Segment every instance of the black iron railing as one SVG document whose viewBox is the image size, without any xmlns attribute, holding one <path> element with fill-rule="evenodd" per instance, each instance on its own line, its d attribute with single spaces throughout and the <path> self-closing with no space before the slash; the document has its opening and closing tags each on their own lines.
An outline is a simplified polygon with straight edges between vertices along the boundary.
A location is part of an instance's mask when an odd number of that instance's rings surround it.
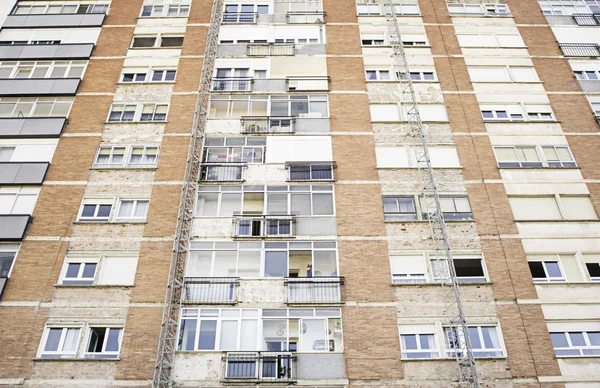
<svg viewBox="0 0 600 388">
<path fill-rule="evenodd" d="M 279 117 L 257 116 L 246 116 L 241 118 L 241 132 L 249 134 L 290 133 L 294 132 L 295 117 Z"/>
<path fill-rule="evenodd" d="M 591 14 L 572 14 L 572 16 L 576 23 L 580 26 L 599 26 L 600 24 L 600 14 L 593 14 L 589 13 Z"/>
<path fill-rule="evenodd" d="M 565 57 L 596 57 L 600 56 L 600 45 L 593 43 L 589 44 L 585 43 L 563 43 L 559 45 Z"/>
<path fill-rule="evenodd" d="M 333 170 L 336 165 L 332 162 L 287 162 L 288 176 L 288 181 L 330 181 L 334 179 L 333 174 Z"/>
<path fill-rule="evenodd" d="M 248 92 L 252 91 L 253 79 L 246 77 L 234 77 L 228 78 L 222 77 L 224 78 L 213 78 L 213 92 Z"/>
<path fill-rule="evenodd" d="M 241 382 L 257 381 L 255 382 L 290 382 L 296 380 L 296 366 L 297 358 L 293 353 L 275 352 L 229 352 L 223 359 L 223 372 L 224 380 L 230 382 L 238 380 Z"/>
<path fill-rule="evenodd" d="M 279 216 L 271 215 L 258 215 L 254 216 L 236 215 L 234 217 L 234 224 L 233 237 L 248 238 L 283 237 L 291 237 L 295 236 L 295 217 L 290 215 L 283 215 Z"/>
<path fill-rule="evenodd" d="M 288 287 L 288 296 L 287 303 L 292 304 L 334 304 L 341 303 L 341 287 L 344 283 L 344 278 L 336 276 L 318 276 L 314 277 L 308 277 L 286 278 L 285 283 Z"/>
<path fill-rule="evenodd" d="M 201 181 L 208 182 L 240 182 L 245 180 L 245 171 L 248 165 L 244 163 L 234 163 L 212 164 L 208 164 L 204 163 L 202 167 L 201 176 Z"/>
<path fill-rule="evenodd" d="M 239 286 L 239 278 L 235 277 L 186 277 L 184 280 L 184 287 L 182 299 L 183 303 L 222 304 L 237 303 L 237 290 Z"/>
</svg>

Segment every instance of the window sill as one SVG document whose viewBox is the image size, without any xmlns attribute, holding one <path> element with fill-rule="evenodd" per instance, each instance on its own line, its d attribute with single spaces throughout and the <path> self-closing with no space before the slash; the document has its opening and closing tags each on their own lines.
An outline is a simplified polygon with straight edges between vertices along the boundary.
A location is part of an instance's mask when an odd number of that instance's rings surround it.
<svg viewBox="0 0 600 388">
<path fill-rule="evenodd" d="M 554 120 L 495 120 L 483 119 L 484 124 L 493 123 L 500 123 L 504 124 L 509 123 L 530 124 L 549 124 L 547 123 L 560 124 L 561 122 L 562 121 Z"/>
<path fill-rule="evenodd" d="M 81 289 L 90 288 L 94 289 L 115 288 L 131 288 L 135 286 L 133 285 L 102 285 L 94 284 L 82 285 L 84 284 L 76 285 L 55 284 L 54 287 L 57 288 L 63 288 L 67 289 L 74 288 L 78 289 L 83 288 Z"/>
<path fill-rule="evenodd" d="M 449 16 L 451 17 L 472 18 L 474 17 L 479 18 L 513 18 L 513 15 L 495 15 L 469 14 L 454 14 L 450 13 Z"/>
<path fill-rule="evenodd" d="M 433 287 L 433 286 L 437 287 L 441 287 L 441 282 L 435 283 L 429 282 L 424 283 L 390 283 L 394 287 Z M 469 286 L 475 286 L 479 287 L 484 286 L 489 286 L 493 285 L 493 282 L 490 281 L 486 282 L 458 282 L 460 287 Z"/>
<path fill-rule="evenodd" d="M 548 281 L 532 281 L 535 286 L 574 286 L 572 285 L 579 286 L 587 286 L 591 287 L 596 286 L 600 286 L 600 282 L 596 281 L 558 281 L 554 282 Z"/>
<path fill-rule="evenodd" d="M 115 83 L 118 85 L 124 85 L 122 86 L 132 85 L 173 85 L 177 82 L 175 81 L 158 81 L 150 82 L 152 81 L 134 82 L 121 82 L 123 81 Z"/>
<path fill-rule="evenodd" d="M 596 359 L 600 358 L 600 355 L 574 355 L 570 356 L 564 355 L 557 355 L 554 357 L 561 359 L 588 359 L 586 358 L 592 359 Z"/>
<path fill-rule="evenodd" d="M 396 124 L 394 125 L 401 124 L 408 124 L 408 121 L 375 121 L 371 120 L 372 125 L 373 124 Z M 432 124 L 449 124 L 449 120 L 444 120 L 446 121 L 423 121 L 423 124 L 427 125 Z M 434 105 L 440 105 L 438 104 L 431 104 Z"/>
<path fill-rule="evenodd" d="M 91 362 L 89 361 L 96 362 L 100 362 L 119 361 L 122 359 L 118 358 L 33 358 L 32 361 L 37 362 Z"/>
<path fill-rule="evenodd" d="M 379 83 L 386 84 L 396 84 L 404 81 L 400 80 L 366 80 L 366 83 L 369 84 Z M 412 80 L 412 83 L 425 84 L 439 84 L 442 83 L 438 80 Z"/>
<path fill-rule="evenodd" d="M 130 47 L 127 49 L 132 50 L 166 50 L 171 49 L 180 50 L 184 47 L 180 46 L 175 46 L 173 47 Z"/>
<path fill-rule="evenodd" d="M 427 220 L 384 220 L 384 223 L 396 224 L 407 223 L 411 224 L 422 223 L 429 223 L 429 221 Z M 451 223 L 466 223 L 475 222 L 475 219 L 473 218 L 474 219 L 457 220 L 443 219 L 446 223 L 450 222 Z"/>
<path fill-rule="evenodd" d="M 523 82 L 509 81 L 470 81 L 470 83 L 475 84 L 512 84 L 516 85 L 529 84 L 543 84 L 543 81 L 527 81 Z"/>
<path fill-rule="evenodd" d="M 166 120 L 162 121 L 105 121 L 104 124 L 107 125 L 115 124 L 122 125 L 129 125 L 138 124 L 136 125 L 143 124 L 167 124 L 169 120 Z"/>
<path fill-rule="evenodd" d="M 573 167 L 549 167 L 545 166 L 539 167 L 504 167 L 498 166 L 499 169 L 514 170 L 579 170 L 580 168 L 579 166 Z"/>
<path fill-rule="evenodd" d="M 147 221 L 97 221 L 77 220 L 79 221 L 74 221 L 73 224 L 86 225 L 107 225 L 105 224 L 114 225 L 136 225 L 147 224 Z"/>
<path fill-rule="evenodd" d="M 369 17 L 373 18 L 380 17 L 385 17 L 385 15 L 381 14 L 371 14 L 367 15 L 363 14 L 357 14 L 357 17 Z M 423 15 L 419 14 L 403 15 L 396 14 L 397 17 L 420 17 Z"/>
<path fill-rule="evenodd" d="M 178 19 L 189 18 L 189 16 L 166 16 L 160 15 L 162 16 L 138 16 L 137 18 L 138 20 L 151 19 L 173 19 L 177 18 Z"/>
<path fill-rule="evenodd" d="M 586 223 L 599 222 L 599 220 L 597 219 L 583 220 L 572 220 L 554 219 L 550 219 L 548 220 L 513 220 L 517 223 L 554 223 L 558 222 L 565 223 Z"/>
<path fill-rule="evenodd" d="M 403 362 L 424 362 L 422 361 L 429 362 L 440 361 L 455 362 L 454 358 L 447 357 L 445 358 L 412 358 L 414 359 L 408 358 L 401 358 L 402 363 Z M 505 356 L 497 356 L 493 357 L 475 357 L 476 362 L 489 360 L 492 361 L 505 360 L 509 357 Z"/>
<path fill-rule="evenodd" d="M 361 45 L 361 48 L 391 48 L 394 46 L 387 44 L 383 45 Z M 429 45 L 417 45 L 415 46 L 404 46 L 404 49 L 409 49 L 418 48 L 418 49 L 422 48 L 426 48 L 431 49 L 431 46 Z"/>
<path fill-rule="evenodd" d="M 128 171 L 133 170 L 150 171 L 154 171 L 158 168 L 157 166 L 141 167 L 129 167 L 125 166 L 121 167 L 97 167 L 93 166 L 89 169 L 99 171 L 127 170 Z"/>
</svg>

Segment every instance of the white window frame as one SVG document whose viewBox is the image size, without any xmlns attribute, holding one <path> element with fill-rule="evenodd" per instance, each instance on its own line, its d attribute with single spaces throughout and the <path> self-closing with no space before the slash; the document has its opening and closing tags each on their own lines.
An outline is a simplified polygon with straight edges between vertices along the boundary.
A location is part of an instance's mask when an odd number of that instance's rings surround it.
<svg viewBox="0 0 600 388">
<path fill-rule="evenodd" d="M 480 343 L 485 346 L 485 343 L 483 339 L 482 327 L 494 327 L 496 330 L 497 338 L 500 346 L 497 348 L 485 348 L 477 349 L 473 348 L 473 353 L 474 357 L 479 359 L 500 358 L 506 358 L 506 353 L 505 346 L 501 328 L 500 327 L 499 323 L 483 323 L 481 324 L 469 324 L 467 328 L 477 328 Z M 454 350 L 449 346 L 448 331 L 449 327 L 445 326 L 443 327 L 444 351 L 445 358 L 455 358 L 453 354 Z M 476 352 L 493 352 L 493 351 L 502 353 L 500 355 L 488 356 L 478 356 Z M 464 335 L 470 335 L 468 332 Z M 457 330 L 461 330 L 459 327 Z"/>
<path fill-rule="evenodd" d="M 395 220 L 388 219 L 387 222 L 405 222 L 416 221 L 420 222 L 427 221 L 427 217 L 425 216 L 426 210 L 423 203 L 424 200 L 422 196 L 418 194 L 402 194 L 394 195 L 390 194 L 383 197 L 391 199 L 396 198 L 413 198 L 414 207 L 416 211 L 416 215 L 415 219 Z M 472 209 L 467 193 L 442 193 L 439 198 L 446 198 L 457 199 L 466 198 L 469 204 L 471 211 L 471 218 L 467 219 L 454 219 L 448 218 L 445 222 L 461 222 L 466 221 L 471 223 L 474 219 L 472 213 Z M 408 213 L 396 212 L 397 213 L 388 212 L 388 214 L 413 214 L 412 212 Z M 450 212 L 442 210 L 443 213 L 467 213 L 465 212 Z M 385 210 L 384 212 L 384 218 L 385 216 Z"/>
<path fill-rule="evenodd" d="M 579 330 L 559 331 L 549 330 L 552 338 L 552 334 L 560 334 L 564 335 L 566 339 L 569 346 L 556 348 L 553 343 L 553 348 L 555 352 L 555 356 L 561 358 L 592 357 L 600 357 L 600 345 L 591 345 L 588 333 L 600 333 L 600 330 L 595 331 L 591 330 Z M 571 333 L 581 333 L 583 338 L 586 344 L 582 346 L 574 346 L 570 334 Z M 562 351 L 577 352 L 580 354 L 556 354 L 557 350 Z M 587 350 L 594 352 L 596 354 L 583 354 Z"/>
<path fill-rule="evenodd" d="M 75 325 L 45 325 L 38 352 L 37 358 L 43 358 L 62 359 L 64 358 L 73 359 L 77 358 L 80 348 L 81 339 L 84 328 L 82 324 Z M 45 351 L 45 349 L 51 329 L 62 329 L 61 335 L 58 346 L 58 350 L 62 348 L 64 344 L 68 330 L 78 330 L 74 351 L 70 351 L 66 352 L 61 350 L 53 351 Z"/>
<path fill-rule="evenodd" d="M 381 12 L 380 5 L 376 3 L 364 4 L 358 4 L 357 2 L 357 15 L 360 16 L 380 16 Z M 366 9 L 364 10 L 368 12 L 361 12 L 361 9 Z"/>
<path fill-rule="evenodd" d="M 9 15 L 52 15 L 69 14 L 67 15 L 79 14 L 79 10 L 81 6 L 85 5 L 89 6 L 85 13 L 88 14 L 107 13 L 111 2 L 103 3 L 79 4 L 70 2 L 68 3 L 53 2 L 44 4 L 40 2 L 40 4 L 32 4 L 24 5 L 17 3 Z M 29 13 L 15 13 L 20 8 L 26 8 L 29 7 L 30 11 L 32 7 L 46 7 L 42 13 L 37 13 L 33 14 Z M 54 13 L 48 13 L 50 7 L 57 7 L 60 6 L 61 8 L 60 12 Z M 92 10 L 97 7 L 106 8 L 103 12 L 91 12 L 90 9 Z M 75 6 L 75 12 L 62 12 L 67 7 L 72 7 Z"/>
<path fill-rule="evenodd" d="M 14 215 L 21 215 L 24 213 L 16 213 L 15 210 L 19 197 L 35 197 L 35 202 L 37 205 L 37 200 L 39 197 L 40 187 L 22 186 L 4 186 L 0 188 L 0 198 L 8 198 L 9 196 L 13 197 L 11 206 L 10 213 L 3 213 L 1 214 Z M 35 204 L 34 206 L 29 214 L 30 215 L 32 214 L 35 207 Z"/>
<path fill-rule="evenodd" d="M 402 359 L 406 360 L 439 359 L 440 357 L 440 353 L 438 340 L 437 333 L 433 330 L 429 333 L 416 333 L 412 334 L 406 333 L 400 333 L 401 349 L 402 350 L 401 355 Z M 429 336 L 429 335 L 433 336 L 433 343 L 436 347 L 432 349 L 423 349 L 421 346 L 420 336 L 424 335 Z M 416 336 L 417 349 L 408 349 L 405 345 L 404 336 Z M 413 354 L 418 354 L 421 353 L 430 353 L 432 357 L 425 357 L 421 356 L 411 357 L 408 355 Z"/>
<path fill-rule="evenodd" d="M 8 77 L 4 77 L 4 79 L 29 79 L 46 78 L 51 79 L 58 78 L 63 79 L 76 78 L 81 79 L 84 75 L 89 61 L 83 60 L 50 60 L 48 61 L 0 61 L 0 68 L 12 69 Z M 51 75 L 57 67 L 66 67 L 65 72 L 63 77 L 56 77 Z M 77 77 L 69 77 L 68 75 L 73 68 L 81 68 L 81 75 Z M 32 67 L 27 77 L 18 76 L 24 67 Z M 34 74 L 39 68 L 46 68 L 45 74 L 41 77 L 37 76 L 33 77 Z"/>
<path fill-rule="evenodd" d="M 123 337 L 124 329 L 123 327 L 119 327 L 109 326 L 103 325 L 89 324 L 86 331 L 87 333 L 85 340 L 85 346 L 83 350 L 83 358 L 88 359 L 118 359 L 122 345 L 122 341 Z M 105 329 L 105 334 L 101 352 L 90 352 L 88 351 L 92 337 L 92 328 L 100 328 Z M 106 351 L 106 345 L 107 347 L 110 332 L 114 330 L 119 331 L 118 344 L 118 351 Z"/>
<path fill-rule="evenodd" d="M 148 76 L 147 72 L 144 72 L 133 70 L 124 69 L 119 82 L 128 84 L 133 83 L 142 83 L 146 82 Z M 124 76 L 128 74 L 132 74 L 134 78 L 130 81 L 126 81 Z M 138 80 L 139 76 L 143 76 L 143 80 Z"/>
<path fill-rule="evenodd" d="M 74 99 L 73 97 L 39 97 L 34 100 L 36 101 L 29 102 L 30 98 L 22 97 L 21 98 L 15 97 L 2 97 L 0 100 L 0 105 L 4 104 L 13 105 L 13 107 L 10 114 L 5 116 L 0 116 L 1 117 L 27 117 L 25 118 L 34 117 L 67 117 L 71 110 Z M 52 112 L 55 108 L 57 102 L 69 102 L 69 107 L 65 115 L 57 116 L 52 114 Z M 52 104 L 49 115 L 40 115 L 36 114 L 37 107 L 51 103 Z M 17 107 L 21 104 L 31 104 L 31 106 L 27 112 L 20 110 L 17 111 Z"/>
<path fill-rule="evenodd" d="M 79 209 L 77 220 L 79 222 L 109 223 L 113 214 L 115 210 L 115 197 L 84 197 Z M 111 206 L 111 207 L 108 217 L 101 217 L 99 220 L 97 216 L 101 205 L 107 205 Z M 91 205 L 95 205 L 94 216 L 90 217 L 83 217 L 83 213 L 85 206 L 89 206 Z"/>
<path fill-rule="evenodd" d="M 421 254 L 407 255 L 408 254 L 401 255 L 389 254 L 390 263 L 392 284 L 395 285 L 418 284 L 424 284 L 429 283 L 428 272 L 427 265 L 425 259 L 425 255 Z M 393 269 L 394 265 L 393 264 L 394 258 L 398 257 L 418 257 L 418 259 L 422 265 L 425 273 L 412 274 L 414 273 L 403 273 L 397 274 Z"/>
<path fill-rule="evenodd" d="M 105 169 L 120 168 L 152 168 L 157 167 L 160 150 L 160 145 L 116 145 L 104 144 L 99 146 L 95 156 L 93 168 Z M 100 154 L 103 149 L 110 149 L 109 163 L 99 163 L 98 160 Z M 113 153 L 116 148 L 123 149 L 122 159 L 121 162 L 116 163 L 112 162 Z M 142 161 L 138 163 L 133 163 L 131 160 L 136 150 L 141 148 L 143 150 L 142 155 Z M 155 159 L 153 162 L 144 161 L 147 159 L 147 155 L 153 155 L 146 152 L 151 149 L 156 149 L 156 153 L 154 153 Z"/>
<path fill-rule="evenodd" d="M 141 109 L 139 118 L 139 122 L 166 122 L 168 118 L 169 104 L 163 103 L 165 104 L 159 103 L 144 103 L 141 105 Z M 152 107 L 152 116 L 150 120 L 146 120 L 143 116 L 149 114 L 144 112 L 145 107 Z M 165 113 L 158 113 L 159 107 L 162 111 L 163 107 L 165 109 Z M 157 116 L 164 114 L 164 119 L 158 119 Z"/>
<path fill-rule="evenodd" d="M 521 145 L 515 146 L 511 145 L 493 146 L 494 152 L 497 162 L 499 168 L 537 168 L 548 167 L 547 164 L 545 165 L 539 151 L 537 146 L 529 146 Z M 500 161 L 498 157 L 498 149 L 513 149 L 516 155 L 516 159 L 511 161 Z M 531 149 L 535 152 L 538 159 L 537 161 L 524 161 L 520 160 L 520 155 L 518 151 L 520 149 Z M 532 164 L 536 164 L 535 166 Z"/>
<path fill-rule="evenodd" d="M 100 167 L 108 168 L 123 167 L 125 162 L 129 146 L 123 145 L 100 145 L 97 150 L 94 160 L 94 164 L 93 166 L 97 168 Z M 108 148 L 110 151 L 108 155 L 109 159 L 107 163 L 100 163 L 99 160 L 100 156 L 105 154 L 100 153 Z M 123 150 L 123 153 L 119 155 L 121 155 L 121 162 L 114 162 L 115 150 Z"/>
<path fill-rule="evenodd" d="M 126 167 L 137 168 L 153 168 L 157 166 L 159 157 L 160 149 L 160 145 L 131 145 L 131 152 L 127 155 L 126 162 Z M 136 150 L 142 148 L 141 159 L 143 159 L 139 162 L 132 162 Z M 148 161 L 148 155 L 154 155 L 154 161 Z M 154 154 L 147 152 L 151 149 L 157 150 Z"/>
<path fill-rule="evenodd" d="M 538 0 L 544 14 L 547 15 L 571 15 L 574 13 L 593 13 L 583 0 L 552 0 L 552 5 L 549 0 Z"/>
<path fill-rule="evenodd" d="M 65 286 L 86 286 L 93 285 L 97 283 L 98 275 L 100 271 L 100 257 L 79 257 L 67 256 L 63 264 L 59 278 L 58 284 Z M 70 264 L 81 264 L 78 272 L 78 276 L 74 278 L 66 278 L 68 270 Z M 88 264 L 95 264 L 94 276 L 90 278 L 83 278 L 84 267 Z M 85 282 L 87 283 L 71 284 L 65 284 L 65 281 L 72 281 L 70 280 L 79 281 Z"/>
<path fill-rule="evenodd" d="M 533 278 L 533 283 L 540 283 L 544 284 L 545 283 L 566 282 L 567 280 L 565 275 L 565 271 L 561 262 L 560 255 L 557 254 L 555 260 L 535 260 L 536 255 L 527 255 L 528 266 L 530 262 L 535 262 L 542 263 L 543 270 L 546 276 L 545 278 Z M 548 263 L 554 263 L 555 261 L 562 276 L 558 277 L 550 276 L 547 266 L 548 266 Z M 543 256 L 549 256 L 548 254 Z"/>
<path fill-rule="evenodd" d="M 115 213 L 114 222 L 125 222 L 129 223 L 136 222 L 145 222 L 147 218 L 149 209 L 149 203 L 150 199 L 148 198 L 139 199 L 119 198 L 117 204 L 117 208 Z M 124 202 L 132 202 L 133 206 L 131 212 L 128 216 L 120 216 L 121 209 Z M 135 214 L 137 210 L 140 203 L 145 203 L 146 209 L 145 214 L 142 216 L 136 217 Z"/>
<path fill-rule="evenodd" d="M 388 69 L 366 69 L 365 71 L 366 81 L 369 82 L 380 82 L 393 81 L 392 76 L 392 72 Z M 369 73 L 374 73 L 375 77 L 373 80 L 373 78 L 369 78 Z M 384 77 L 383 74 L 387 74 L 387 78 Z"/>
<path fill-rule="evenodd" d="M 155 35 L 150 34 L 146 34 L 134 35 L 130 45 L 130 49 L 138 49 L 142 50 L 147 49 L 181 49 L 183 46 L 183 40 L 181 46 L 162 46 L 163 39 L 168 38 L 180 38 L 184 39 L 184 35 L 178 34 L 163 33 L 159 33 Z M 139 38 L 154 38 L 154 42 L 152 46 L 146 47 L 140 47 L 134 46 L 134 41 Z"/>
<path fill-rule="evenodd" d="M 177 69 L 159 68 L 161 69 L 152 69 L 151 75 L 149 81 L 150 82 L 175 82 L 176 80 Z M 173 80 L 167 80 L 166 78 L 167 74 L 172 72 L 172 73 L 175 73 Z M 160 78 L 162 78 L 159 80 L 155 80 L 155 74 L 157 74 L 158 73 L 162 73 Z"/>
<path fill-rule="evenodd" d="M 118 102 L 120 103 L 113 103 L 110 108 L 106 121 L 106 124 L 123 123 L 165 123 L 168 119 L 170 105 L 167 103 L 155 102 L 139 103 Z M 141 120 L 143 110 L 145 106 L 153 106 L 153 116 L 156 115 L 156 109 L 159 107 L 166 107 L 166 111 L 164 120 Z M 119 120 L 111 120 L 112 113 L 120 112 L 115 110 L 116 107 L 121 107 Z M 122 120 L 126 112 L 133 112 L 132 120 Z"/>
<path fill-rule="evenodd" d="M 0 243 L 0 253 L 14 253 L 11 265 L 5 277 L 10 278 L 13 269 L 17 260 L 18 254 L 20 250 L 20 244 L 8 243 Z M 0 277 L 1 279 L 2 275 L 0 272 Z"/>
<path fill-rule="evenodd" d="M 263 164 L 265 161 L 266 147 L 266 137 L 236 136 L 227 136 L 221 137 L 214 136 L 216 137 L 205 137 L 205 141 L 203 149 L 203 157 L 202 159 L 204 163 L 238 163 L 259 164 Z M 211 160 L 207 160 L 208 158 L 210 149 L 227 149 L 227 161 Z M 227 145 L 227 139 L 231 138 L 244 139 L 244 144 L 231 146 Z M 208 139 L 224 139 L 222 146 L 216 145 L 207 145 Z M 246 157 L 245 152 L 246 152 L 257 149 L 260 149 L 261 158 L 256 158 L 253 151 L 250 158 Z M 238 162 L 232 160 L 233 152 L 240 149 L 241 160 Z M 249 140 L 256 140 L 258 139 L 263 139 L 264 141 L 262 145 L 247 144 Z"/>
<path fill-rule="evenodd" d="M 489 283 L 490 281 L 489 276 L 484 258 L 482 254 L 478 255 L 471 256 L 465 255 L 460 255 L 456 254 L 458 255 L 453 255 L 453 261 L 466 260 L 479 260 L 483 274 L 483 279 L 480 277 L 476 277 L 458 276 L 457 274 L 458 283 L 463 284 L 474 284 Z M 437 263 L 439 259 L 430 256 L 428 262 L 429 270 L 430 268 L 431 282 L 434 283 L 440 283 L 442 279 L 436 275 L 436 270 L 435 272 L 433 263 Z M 443 264 L 442 270 L 449 270 L 447 260 L 440 260 Z"/>
</svg>

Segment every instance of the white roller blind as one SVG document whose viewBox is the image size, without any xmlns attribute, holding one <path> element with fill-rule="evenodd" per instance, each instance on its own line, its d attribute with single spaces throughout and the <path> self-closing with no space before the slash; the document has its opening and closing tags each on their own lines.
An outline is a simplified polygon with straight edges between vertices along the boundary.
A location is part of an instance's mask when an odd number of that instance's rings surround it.
<svg viewBox="0 0 600 388">
<path fill-rule="evenodd" d="M 494 47 L 499 46 L 495 38 L 492 34 L 487 34 L 475 35 L 465 34 L 463 35 L 457 35 L 458 40 L 460 45 L 464 47 Z"/>
<path fill-rule="evenodd" d="M 562 218 L 554 196 L 548 196 L 546 197 L 509 197 L 509 202 L 516 220 L 561 220 Z"/>
<path fill-rule="evenodd" d="M 420 115 L 423 122 L 428 122 L 448 121 L 448 118 L 445 106 L 441 104 L 419 104 L 418 106 Z"/>
<path fill-rule="evenodd" d="M 539 81 L 536 71 L 533 67 L 511 67 L 510 69 L 514 82 L 534 82 Z"/>
<path fill-rule="evenodd" d="M 584 260 L 584 262 L 589 263 L 600 263 L 600 254 L 583 254 Z"/>
<path fill-rule="evenodd" d="M 571 220 L 594 220 L 598 219 L 596 212 L 590 198 L 588 197 L 576 197 L 562 196 L 561 199 L 564 208 L 566 212 L 566 219 Z"/>
<path fill-rule="evenodd" d="M 452 147 L 429 147 L 429 153 L 431 161 L 433 167 L 442 168 L 449 168 L 460 167 L 460 164 L 456 150 L 456 148 Z M 411 164 L 413 167 L 417 167 L 417 162 L 416 158 L 415 149 L 411 147 Z"/>
<path fill-rule="evenodd" d="M 102 263 L 98 281 L 98 284 L 107 285 L 133 285 L 137 266 L 138 258 L 124 257 L 106 257 Z"/>
<path fill-rule="evenodd" d="M 377 147 L 376 150 L 377 167 L 384 168 L 406 168 L 410 167 L 407 151 L 406 147 Z"/>
<path fill-rule="evenodd" d="M 400 117 L 399 112 L 397 105 L 388 104 L 382 105 L 370 105 L 371 120 L 375 122 L 376 121 L 400 121 Z"/>
<path fill-rule="evenodd" d="M 406 274 L 410 275 L 423 274 L 423 276 L 426 272 L 426 269 L 424 257 L 421 255 L 414 255 L 412 256 L 391 256 L 390 258 L 391 268 L 392 274 Z"/>
<path fill-rule="evenodd" d="M 501 48 L 502 47 L 523 47 L 525 46 L 524 42 L 520 36 L 515 34 L 516 35 L 497 35 L 498 42 Z"/>
<path fill-rule="evenodd" d="M 500 67 L 495 67 L 477 68 L 470 67 L 468 70 L 470 77 L 473 82 L 505 82 L 510 80 L 508 73 L 506 68 Z"/>
<path fill-rule="evenodd" d="M 568 255 L 560 254 L 560 260 L 562 265 L 566 276 L 567 281 L 583 281 L 582 273 L 576 260 L 575 255 Z"/>
<path fill-rule="evenodd" d="M 50 162 L 52 159 L 56 144 L 20 144 L 16 149 L 13 155 L 11 160 L 14 162 Z"/>
<path fill-rule="evenodd" d="M 286 136 L 280 137 L 267 137 L 266 163 L 284 163 L 288 161 L 332 161 L 332 154 L 331 137 L 327 136 L 298 136 L 294 137 Z"/>
</svg>

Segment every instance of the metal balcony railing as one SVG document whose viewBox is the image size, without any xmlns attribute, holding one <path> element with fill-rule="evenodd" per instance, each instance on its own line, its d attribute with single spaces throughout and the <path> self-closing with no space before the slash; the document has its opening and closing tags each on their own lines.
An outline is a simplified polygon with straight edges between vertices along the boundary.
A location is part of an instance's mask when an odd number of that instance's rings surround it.
<svg viewBox="0 0 600 388">
<path fill-rule="evenodd" d="M 341 291 L 340 286 L 344 284 L 344 278 L 335 276 L 318 276 L 316 277 L 308 277 L 286 278 L 285 283 L 288 287 L 288 295 L 287 304 L 337 304 L 341 303 Z"/>
<path fill-rule="evenodd" d="M 585 43 L 563 43 L 559 45 L 565 57 L 596 57 L 600 56 L 600 45 L 593 43 L 589 44 Z"/>
<path fill-rule="evenodd" d="M 257 24 L 258 15 L 257 13 L 247 12 L 233 13 L 229 12 L 225 12 L 223 15 L 223 19 L 222 24 Z"/>
<path fill-rule="evenodd" d="M 184 281 L 184 288 L 182 298 L 183 303 L 200 304 L 229 304 L 237 302 L 237 292 L 239 285 L 239 278 L 233 277 L 216 277 L 212 278 L 206 277 L 186 277 Z"/>
<path fill-rule="evenodd" d="M 247 167 L 247 164 L 243 163 L 208 164 L 204 163 L 202 167 L 201 176 L 200 180 L 206 182 L 241 182 L 245 180 L 245 171 Z"/>
<path fill-rule="evenodd" d="M 234 224 L 233 237 L 244 238 L 290 237 L 295 237 L 295 217 L 291 215 L 284 215 L 280 216 L 272 215 L 258 215 L 256 216 L 234 215 Z"/>
<path fill-rule="evenodd" d="M 294 133 L 295 117 L 279 117 L 257 116 L 246 116 L 241 118 L 241 132 L 245 134 L 259 134 L 282 133 L 287 134 Z"/>
<path fill-rule="evenodd" d="M 287 12 L 286 19 L 288 24 L 324 24 L 325 20 L 325 12 L 321 11 L 317 11 L 313 12 Z"/>
<path fill-rule="evenodd" d="M 251 382 L 263 382 L 284 383 L 291 382 L 296 380 L 296 368 L 297 358 L 293 353 L 275 352 L 228 352 L 223 359 L 223 380 L 229 382 L 233 382 L 237 381 L 246 383 Z"/>
<path fill-rule="evenodd" d="M 288 170 L 288 181 L 331 181 L 334 179 L 333 174 L 333 169 L 336 167 L 334 162 L 288 162 L 286 166 Z"/>
<path fill-rule="evenodd" d="M 252 91 L 253 79 L 251 78 L 233 77 L 231 78 L 213 78 L 213 92 L 248 92 Z"/>
<path fill-rule="evenodd" d="M 599 26 L 600 24 L 600 14 L 572 14 L 572 16 L 578 26 Z"/>
<path fill-rule="evenodd" d="M 287 84 L 287 90 L 291 92 L 296 91 L 309 92 L 314 91 L 325 92 L 329 91 L 329 77 L 314 77 L 312 78 L 289 78 L 286 80 Z"/>
<path fill-rule="evenodd" d="M 265 43 L 261 44 L 257 43 L 248 44 L 248 56 L 295 56 L 295 45 L 292 43 Z"/>
</svg>

